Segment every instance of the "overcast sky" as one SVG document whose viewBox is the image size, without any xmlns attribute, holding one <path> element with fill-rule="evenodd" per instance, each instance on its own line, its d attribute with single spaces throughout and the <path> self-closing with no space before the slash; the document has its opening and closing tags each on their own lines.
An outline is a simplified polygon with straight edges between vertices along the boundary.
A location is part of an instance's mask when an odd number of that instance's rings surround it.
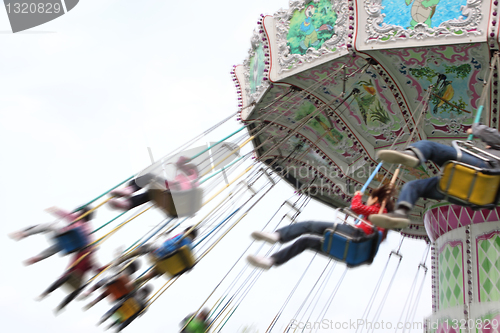
<svg viewBox="0 0 500 333">
<path fill-rule="evenodd" d="M 33 300 L 64 271 L 68 258 L 55 256 L 30 267 L 24 267 L 21 262 L 49 245 L 45 236 L 35 236 L 17 243 L 6 237 L 8 233 L 27 226 L 53 220 L 44 210 L 54 205 L 71 210 L 139 171 L 150 163 L 147 147 L 151 146 L 155 159 L 166 154 L 237 110 L 236 92 L 229 73 L 233 65 L 241 64 L 247 56 L 252 33 L 260 14 L 271 14 L 288 4 L 286 0 L 222 1 L 148 1 L 84 0 L 67 14 L 51 22 L 22 33 L 12 34 L 5 11 L 0 9 L 0 101 L 1 183 L 0 202 L 3 217 L 0 227 L 3 267 L 0 288 L 0 316 L 4 332 L 103 332 L 94 325 L 109 306 L 104 302 L 87 313 L 81 311 L 82 303 L 72 303 L 68 310 L 56 317 L 52 311 L 65 295 L 60 289 L 41 303 Z M 215 250 L 160 298 L 142 318 L 128 328 L 131 333 L 146 329 L 151 333 L 176 331 L 182 318 L 199 307 L 228 269 L 250 243 L 249 232 L 263 226 L 283 201 L 293 195 L 293 190 L 285 184 L 281 184 L 219 244 Z M 247 325 L 264 332 L 313 256 L 307 253 L 283 266 L 264 273 L 225 327 L 224 332 L 237 332 Z M 392 232 L 382 247 L 373 265 L 349 271 L 325 318 L 343 322 L 360 318 L 391 250 L 397 247 L 400 235 Z M 408 240 L 401 247 L 404 257 L 391 294 L 380 320 L 397 322 L 425 247 L 425 243 Z M 129 245 L 163 218 L 160 212 L 152 212 L 118 234 L 99 251 L 99 261 L 104 264 L 112 258 L 116 247 Z M 279 333 L 291 319 L 327 263 L 325 257 L 317 257 L 276 327 Z M 298 219 L 335 220 L 334 210 L 312 202 Z M 415 319 L 420 320 L 431 313 L 430 271 Z M 231 119 L 221 130 L 202 140 L 215 141 L 242 126 Z M 322 307 L 345 267 L 339 263 L 317 308 Z M 98 226 L 117 214 L 106 207 L 98 211 L 94 226 Z M 154 282 L 157 288 L 166 281 L 163 277 Z M 209 308 L 216 302 L 215 298 L 208 301 Z"/>
</svg>

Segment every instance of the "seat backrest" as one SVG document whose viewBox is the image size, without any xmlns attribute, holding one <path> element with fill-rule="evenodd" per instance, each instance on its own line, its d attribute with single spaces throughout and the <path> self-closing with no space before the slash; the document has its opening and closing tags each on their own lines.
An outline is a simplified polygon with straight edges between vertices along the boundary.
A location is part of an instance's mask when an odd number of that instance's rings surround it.
<svg viewBox="0 0 500 333">
<path fill-rule="evenodd" d="M 370 235 L 366 235 L 361 237 L 353 237 L 334 229 L 327 229 L 324 233 L 324 237 L 322 247 L 322 251 L 329 256 L 338 261 L 345 262 L 348 267 L 355 267 L 364 264 L 371 264 L 378 250 L 382 237 L 382 231 L 375 232 Z"/>
<path fill-rule="evenodd" d="M 178 217 L 188 217 L 193 215 L 202 207 L 203 203 L 203 189 L 200 187 L 192 187 L 194 188 L 184 191 L 180 191 L 172 190 L 171 193 L 172 199 L 174 203 L 175 209 Z"/>
<path fill-rule="evenodd" d="M 176 276 L 185 272 L 191 269 L 195 265 L 195 260 L 191 250 L 188 245 L 184 245 L 177 250 L 170 254 L 166 256 L 157 259 L 157 261 L 155 265 L 155 269 L 159 272 L 163 274 L 167 274 L 171 276 Z"/>
<path fill-rule="evenodd" d="M 155 203 L 159 207 L 170 217 L 186 217 L 194 215 L 202 206 L 203 190 L 201 187 L 193 187 L 187 190 L 179 190 L 171 189 L 166 191 L 154 183 L 150 187 L 148 191 L 149 196 Z"/>
<path fill-rule="evenodd" d="M 491 170 L 486 170 L 455 161 L 449 161 L 442 166 L 442 173 L 438 185 L 438 190 L 446 196 L 451 198 L 459 203 L 463 205 L 472 206 L 479 208 L 492 208 L 497 205 L 500 183 L 500 175 L 496 174 L 492 174 Z"/>
<path fill-rule="evenodd" d="M 83 278 L 83 276 L 77 272 L 74 272 L 70 273 L 69 278 L 63 285 L 68 292 L 73 292 L 78 289 L 82 286 Z"/>
</svg>

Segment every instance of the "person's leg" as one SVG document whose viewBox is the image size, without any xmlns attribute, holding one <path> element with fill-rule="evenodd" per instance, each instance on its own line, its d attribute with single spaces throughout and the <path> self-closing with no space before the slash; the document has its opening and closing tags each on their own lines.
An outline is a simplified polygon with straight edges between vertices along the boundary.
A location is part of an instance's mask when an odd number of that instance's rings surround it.
<svg viewBox="0 0 500 333">
<path fill-rule="evenodd" d="M 146 192 L 141 194 L 140 194 L 129 198 L 130 208 L 134 208 L 145 203 L 149 202 L 151 199 L 148 193 Z"/>
<path fill-rule="evenodd" d="M 113 208 L 123 210 L 128 210 L 134 208 L 143 204 L 151 200 L 149 195 L 148 192 L 146 192 L 128 198 L 118 199 L 112 198 L 109 202 L 109 203 Z"/>
<path fill-rule="evenodd" d="M 421 163 L 423 163 L 429 160 L 441 166 L 446 162 L 452 160 L 456 160 L 471 165 L 484 168 L 489 167 L 489 165 L 483 161 L 465 152 L 463 152 L 457 148 L 431 141 L 423 140 L 410 145 L 408 149 L 414 152 L 419 159 Z"/>
<path fill-rule="evenodd" d="M 158 178 L 158 176 L 151 173 L 147 173 L 147 174 L 140 176 L 133 180 L 134 186 L 138 189 L 144 188 L 145 187 L 152 181 L 157 178 Z"/>
<path fill-rule="evenodd" d="M 442 166 L 446 161 L 455 160 L 471 165 L 483 168 L 490 168 L 489 164 L 457 148 L 435 142 L 423 140 L 410 145 L 405 151 L 386 150 L 382 150 L 377 153 L 377 157 L 386 162 L 397 164 L 402 164 L 411 167 L 417 167 L 427 161 L 432 161 L 440 166 Z"/>
<path fill-rule="evenodd" d="M 111 328 L 120 324 L 120 321 L 119 320 L 115 320 L 115 321 L 111 323 L 108 327 L 105 328 L 105 330 L 109 330 Z"/>
<path fill-rule="evenodd" d="M 29 265 L 36 263 L 49 257 L 59 252 L 60 248 L 58 244 L 55 244 L 50 247 L 46 249 L 39 254 L 33 257 L 26 260 L 24 264 Z"/>
<path fill-rule="evenodd" d="M 309 236 L 307 237 L 302 237 L 295 242 L 291 245 L 273 254 L 271 257 L 273 260 L 275 265 L 281 265 L 304 251 L 304 250 L 309 249 L 319 252 L 321 251 L 321 242 L 322 238 L 317 236 Z"/>
<path fill-rule="evenodd" d="M 68 273 L 66 273 L 57 280 L 44 291 L 39 297 L 40 300 L 44 298 L 51 293 L 60 287 L 70 279 L 71 275 Z"/>
<path fill-rule="evenodd" d="M 288 226 L 276 230 L 280 237 L 279 241 L 282 243 L 285 243 L 290 241 L 305 234 L 322 235 L 326 229 L 335 227 L 333 222 L 305 221 L 292 224 Z"/>
<path fill-rule="evenodd" d="M 16 232 L 12 233 L 9 235 L 12 239 L 19 240 L 36 234 L 57 231 L 57 223 L 52 222 L 50 223 L 40 224 L 38 225 L 29 227 Z"/>
<path fill-rule="evenodd" d="M 443 200 L 445 196 L 437 190 L 437 185 L 439 182 L 440 177 L 432 177 L 430 178 L 415 180 L 406 183 L 402 188 L 399 195 L 396 207 L 399 208 L 402 206 L 408 208 L 408 211 L 412 209 L 419 198 L 423 198 L 439 200 Z"/>
<path fill-rule="evenodd" d="M 98 325 L 100 325 L 108 319 L 116 312 L 117 312 L 119 308 L 123 305 L 124 302 L 122 301 L 115 305 L 108 311 L 102 316 L 98 322 Z"/>
<path fill-rule="evenodd" d="M 23 232 L 26 236 L 26 237 L 29 236 L 40 233 L 45 233 L 55 231 L 57 231 L 57 223 L 47 223 L 41 224 L 24 229 Z"/>
<path fill-rule="evenodd" d="M 305 234 L 309 234 L 322 235 L 327 228 L 333 228 L 334 223 L 332 222 L 303 221 L 305 222 L 299 222 L 279 229 L 274 232 L 266 232 L 256 231 L 251 234 L 252 237 L 257 240 L 262 240 L 272 244 L 277 243 L 275 242 L 285 243 L 290 241 Z"/>
<path fill-rule="evenodd" d="M 137 318 L 141 310 L 138 310 L 140 311 L 136 314 L 132 316 L 120 324 L 117 329 L 117 332 L 119 332 L 129 325 L 129 324 Z"/>
<path fill-rule="evenodd" d="M 128 196 L 132 195 L 134 192 L 138 191 L 148 185 L 155 177 L 153 174 L 148 173 L 148 174 L 143 175 L 136 178 L 132 180 L 128 183 L 126 187 L 112 190 L 110 193 L 111 195 L 119 197 Z"/>
<path fill-rule="evenodd" d="M 84 307 L 84 310 L 88 310 L 89 309 L 95 305 L 99 302 L 106 298 L 108 296 L 107 292 L 103 292 L 95 299 Z"/>
<path fill-rule="evenodd" d="M 72 292 L 67 296 L 64 299 L 59 305 L 56 309 L 56 312 L 58 312 L 64 308 L 73 300 L 82 292 L 84 288 L 82 287 L 81 287 L 76 290 Z"/>
</svg>

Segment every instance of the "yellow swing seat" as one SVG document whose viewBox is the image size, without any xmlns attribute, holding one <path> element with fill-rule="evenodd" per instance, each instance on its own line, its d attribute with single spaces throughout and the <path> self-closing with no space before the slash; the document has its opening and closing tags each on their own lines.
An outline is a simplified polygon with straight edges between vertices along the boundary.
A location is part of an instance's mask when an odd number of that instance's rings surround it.
<svg viewBox="0 0 500 333">
<path fill-rule="evenodd" d="M 203 190 L 199 187 L 194 187 L 188 190 L 180 191 L 182 190 L 166 190 L 156 183 L 152 183 L 150 188 L 148 191 L 150 197 L 155 203 L 158 206 L 170 217 L 188 217 L 193 215 L 201 208 L 202 204 Z"/>
<path fill-rule="evenodd" d="M 472 166 L 461 162 L 453 161 L 449 161 L 443 165 L 441 177 L 438 184 L 438 190 L 447 197 L 459 202 L 463 205 L 470 206 L 474 208 L 482 208 L 493 209 L 497 204 L 499 199 L 500 177 L 500 169 L 485 169 Z"/>
<path fill-rule="evenodd" d="M 183 273 L 191 269 L 195 265 L 195 260 L 192 251 L 188 245 L 184 245 L 175 251 L 161 258 L 155 258 L 155 270 L 163 274 L 167 274 L 173 277 Z"/>
<path fill-rule="evenodd" d="M 123 303 L 117 310 L 115 313 L 116 316 L 118 316 L 120 322 L 123 322 L 127 320 L 138 313 L 141 309 L 141 305 L 132 297 L 123 302 Z"/>
</svg>

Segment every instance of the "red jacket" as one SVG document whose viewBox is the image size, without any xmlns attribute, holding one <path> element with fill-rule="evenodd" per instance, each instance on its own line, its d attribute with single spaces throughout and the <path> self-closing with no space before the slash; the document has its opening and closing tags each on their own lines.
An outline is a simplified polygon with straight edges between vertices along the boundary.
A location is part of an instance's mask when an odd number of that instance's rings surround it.
<svg viewBox="0 0 500 333">
<path fill-rule="evenodd" d="M 355 213 L 359 215 L 363 215 L 365 220 L 368 224 L 362 222 L 355 226 L 361 229 L 368 235 L 372 234 L 373 230 L 371 226 L 372 225 L 367 218 L 372 214 L 378 214 L 380 209 L 380 204 L 376 203 L 371 206 L 367 206 L 362 203 L 362 195 L 358 194 L 353 197 L 351 204 L 351 210 Z M 378 230 L 385 234 L 385 229 L 377 227 L 377 231 Z M 387 213 L 387 209 L 384 208 L 383 213 Z"/>
</svg>

